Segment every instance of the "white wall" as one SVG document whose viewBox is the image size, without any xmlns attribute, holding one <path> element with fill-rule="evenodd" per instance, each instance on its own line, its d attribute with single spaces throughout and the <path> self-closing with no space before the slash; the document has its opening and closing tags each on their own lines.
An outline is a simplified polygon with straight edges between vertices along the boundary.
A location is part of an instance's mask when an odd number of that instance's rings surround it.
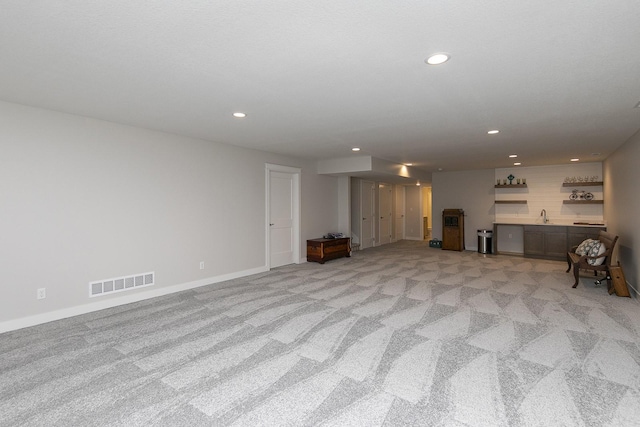
<svg viewBox="0 0 640 427">
<path fill-rule="evenodd" d="M 586 177 L 597 176 L 602 180 L 602 163 L 597 162 L 577 163 L 537 167 L 517 167 L 501 169 L 495 169 L 495 179 L 503 181 L 511 174 L 517 178 L 525 178 L 527 182 L 527 188 L 501 188 L 495 189 L 495 200 L 527 200 L 527 204 L 495 204 L 495 217 L 498 222 L 542 222 L 541 213 L 542 209 L 546 210 L 548 219 L 553 223 L 571 224 L 575 221 L 588 222 L 601 222 L 603 218 L 603 204 L 588 204 L 572 205 L 563 203 L 570 195 L 573 189 L 588 191 L 594 194 L 594 200 L 603 200 L 603 186 L 563 187 L 563 183 L 566 177 Z"/>
<path fill-rule="evenodd" d="M 432 204 L 433 208 L 432 233 L 433 238 L 442 239 L 442 210 L 447 209 L 463 209 L 465 214 L 465 249 L 470 250 L 477 250 L 477 229 L 492 229 L 494 218 L 494 192 L 495 178 L 493 169 L 457 172 L 438 172 L 433 174 L 432 183 Z"/>
<path fill-rule="evenodd" d="M 302 168 L 302 224 L 301 255 L 306 253 L 305 240 L 338 228 L 338 181 L 335 177 L 317 175 L 313 164 L 300 160 L 242 148 L 6 103 L 0 103 L 0 263 L 0 331 L 143 298 L 184 287 L 210 283 L 222 278 L 265 270 L 265 162 Z M 156 284 L 151 287 L 89 299 L 88 282 L 150 271 L 156 272 Z M 36 288 L 46 287 L 47 299 L 36 300 Z M 200 261 L 205 261 L 205 270 L 198 269 Z"/>
<path fill-rule="evenodd" d="M 638 189 L 640 185 L 640 130 L 604 162 L 604 190 L 606 201 L 604 213 L 608 228 L 610 232 L 619 236 L 617 247 L 614 258 L 620 261 L 627 281 L 636 291 L 636 297 L 640 286 L 637 281 L 640 276 L 640 230 L 639 222 L 640 212 L 640 201 Z"/>
<path fill-rule="evenodd" d="M 360 184 L 361 180 L 356 178 L 350 177 L 350 187 L 351 217 L 351 222 L 350 226 L 352 243 L 360 244 L 361 234 L 361 206 L 360 204 L 361 192 Z"/>
<path fill-rule="evenodd" d="M 336 231 L 342 233 L 347 237 L 351 236 L 351 199 L 350 176 L 337 176 L 338 194 L 338 210 L 337 214 L 338 218 L 338 227 Z"/>
</svg>

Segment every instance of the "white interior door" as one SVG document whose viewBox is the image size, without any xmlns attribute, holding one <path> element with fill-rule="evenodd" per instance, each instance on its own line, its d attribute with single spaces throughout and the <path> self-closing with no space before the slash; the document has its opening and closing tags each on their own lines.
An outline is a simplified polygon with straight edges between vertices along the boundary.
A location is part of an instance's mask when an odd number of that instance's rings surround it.
<svg viewBox="0 0 640 427">
<path fill-rule="evenodd" d="M 299 182 L 299 174 L 277 170 L 268 170 L 268 191 L 267 195 L 268 205 L 268 260 L 270 268 L 296 263 L 299 258 L 299 198 L 298 194 Z"/>
<path fill-rule="evenodd" d="M 370 181 L 361 181 L 360 199 L 361 223 L 361 249 L 372 247 L 374 239 L 374 225 L 375 209 L 374 200 L 375 184 Z"/>
<path fill-rule="evenodd" d="M 379 186 L 379 212 L 380 216 L 379 225 L 379 244 L 381 245 L 391 243 L 392 207 L 392 185 L 380 183 Z"/>
<path fill-rule="evenodd" d="M 395 220 L 396 224 L 395 233 L 395 240 L 398 241 L 404 239 L 405 215 L 405 187 L 397 184 L 395 195 L 396 195 L 395 202 L 395 213 L 396 211 Z"/>
</svg>

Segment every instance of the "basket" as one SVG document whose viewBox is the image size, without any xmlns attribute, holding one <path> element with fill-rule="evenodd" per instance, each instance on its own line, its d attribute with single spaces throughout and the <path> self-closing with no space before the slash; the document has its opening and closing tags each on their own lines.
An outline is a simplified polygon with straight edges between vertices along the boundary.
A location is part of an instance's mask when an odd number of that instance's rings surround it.
<svg viewBox="0 0 640 427">
<path fill-rule="evenodd" d="M 441 241 L 437 239 L 433 239 L 429 241 L 429 247 L 438 248 L 442 248 L 442 241 Z"/>
</svg>

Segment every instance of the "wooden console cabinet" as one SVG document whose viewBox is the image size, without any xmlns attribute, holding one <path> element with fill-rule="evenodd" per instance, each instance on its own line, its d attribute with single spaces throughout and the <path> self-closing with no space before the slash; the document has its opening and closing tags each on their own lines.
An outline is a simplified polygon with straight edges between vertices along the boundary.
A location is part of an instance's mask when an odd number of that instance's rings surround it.
<svg viewBox="0 0 640 427">
<path fill-rule="evenodd" d="M 461 209 L 444 209 L 443 214 L 442 225 L 443 229 L 442 234 L 443 238 L 442 249 L 447 250 L 462 251 L 465 249 L 464 240 L 464 211 Z"/>
<path fill-rule="evenodd" d="M 318 262 L 322 264 L 329 260 L 344 257 L 350 257 L 351 248 L 350 245 L 350 238 L 338 238 L 332 239 L 321 238 L 315 239 L 307 240 L 307 261 L 312 262 Z"/>
</svg>

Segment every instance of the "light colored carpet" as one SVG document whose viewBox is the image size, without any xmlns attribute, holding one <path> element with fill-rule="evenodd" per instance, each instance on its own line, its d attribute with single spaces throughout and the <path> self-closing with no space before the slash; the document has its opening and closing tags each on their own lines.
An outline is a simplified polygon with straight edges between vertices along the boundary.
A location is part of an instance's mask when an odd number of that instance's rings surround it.
<svg viewBox="0 0 640 427">
<path fill-rule="evenodd" d="M 424 242 L 402 242 L 353 253 L 352 258 L 282 267 L 266 273 L 0 335 L 0 426 L 18 426 L 191 425 L 284 426 L 288 425 L 365 426 L 627 426 L 640 425 L 640 305 L 634 300 L 607 295 L 606 286 L 595 287 L 592 277 L 585 274 L 576 290 L 564 263 L 432 249 Z"/>
</svg>

